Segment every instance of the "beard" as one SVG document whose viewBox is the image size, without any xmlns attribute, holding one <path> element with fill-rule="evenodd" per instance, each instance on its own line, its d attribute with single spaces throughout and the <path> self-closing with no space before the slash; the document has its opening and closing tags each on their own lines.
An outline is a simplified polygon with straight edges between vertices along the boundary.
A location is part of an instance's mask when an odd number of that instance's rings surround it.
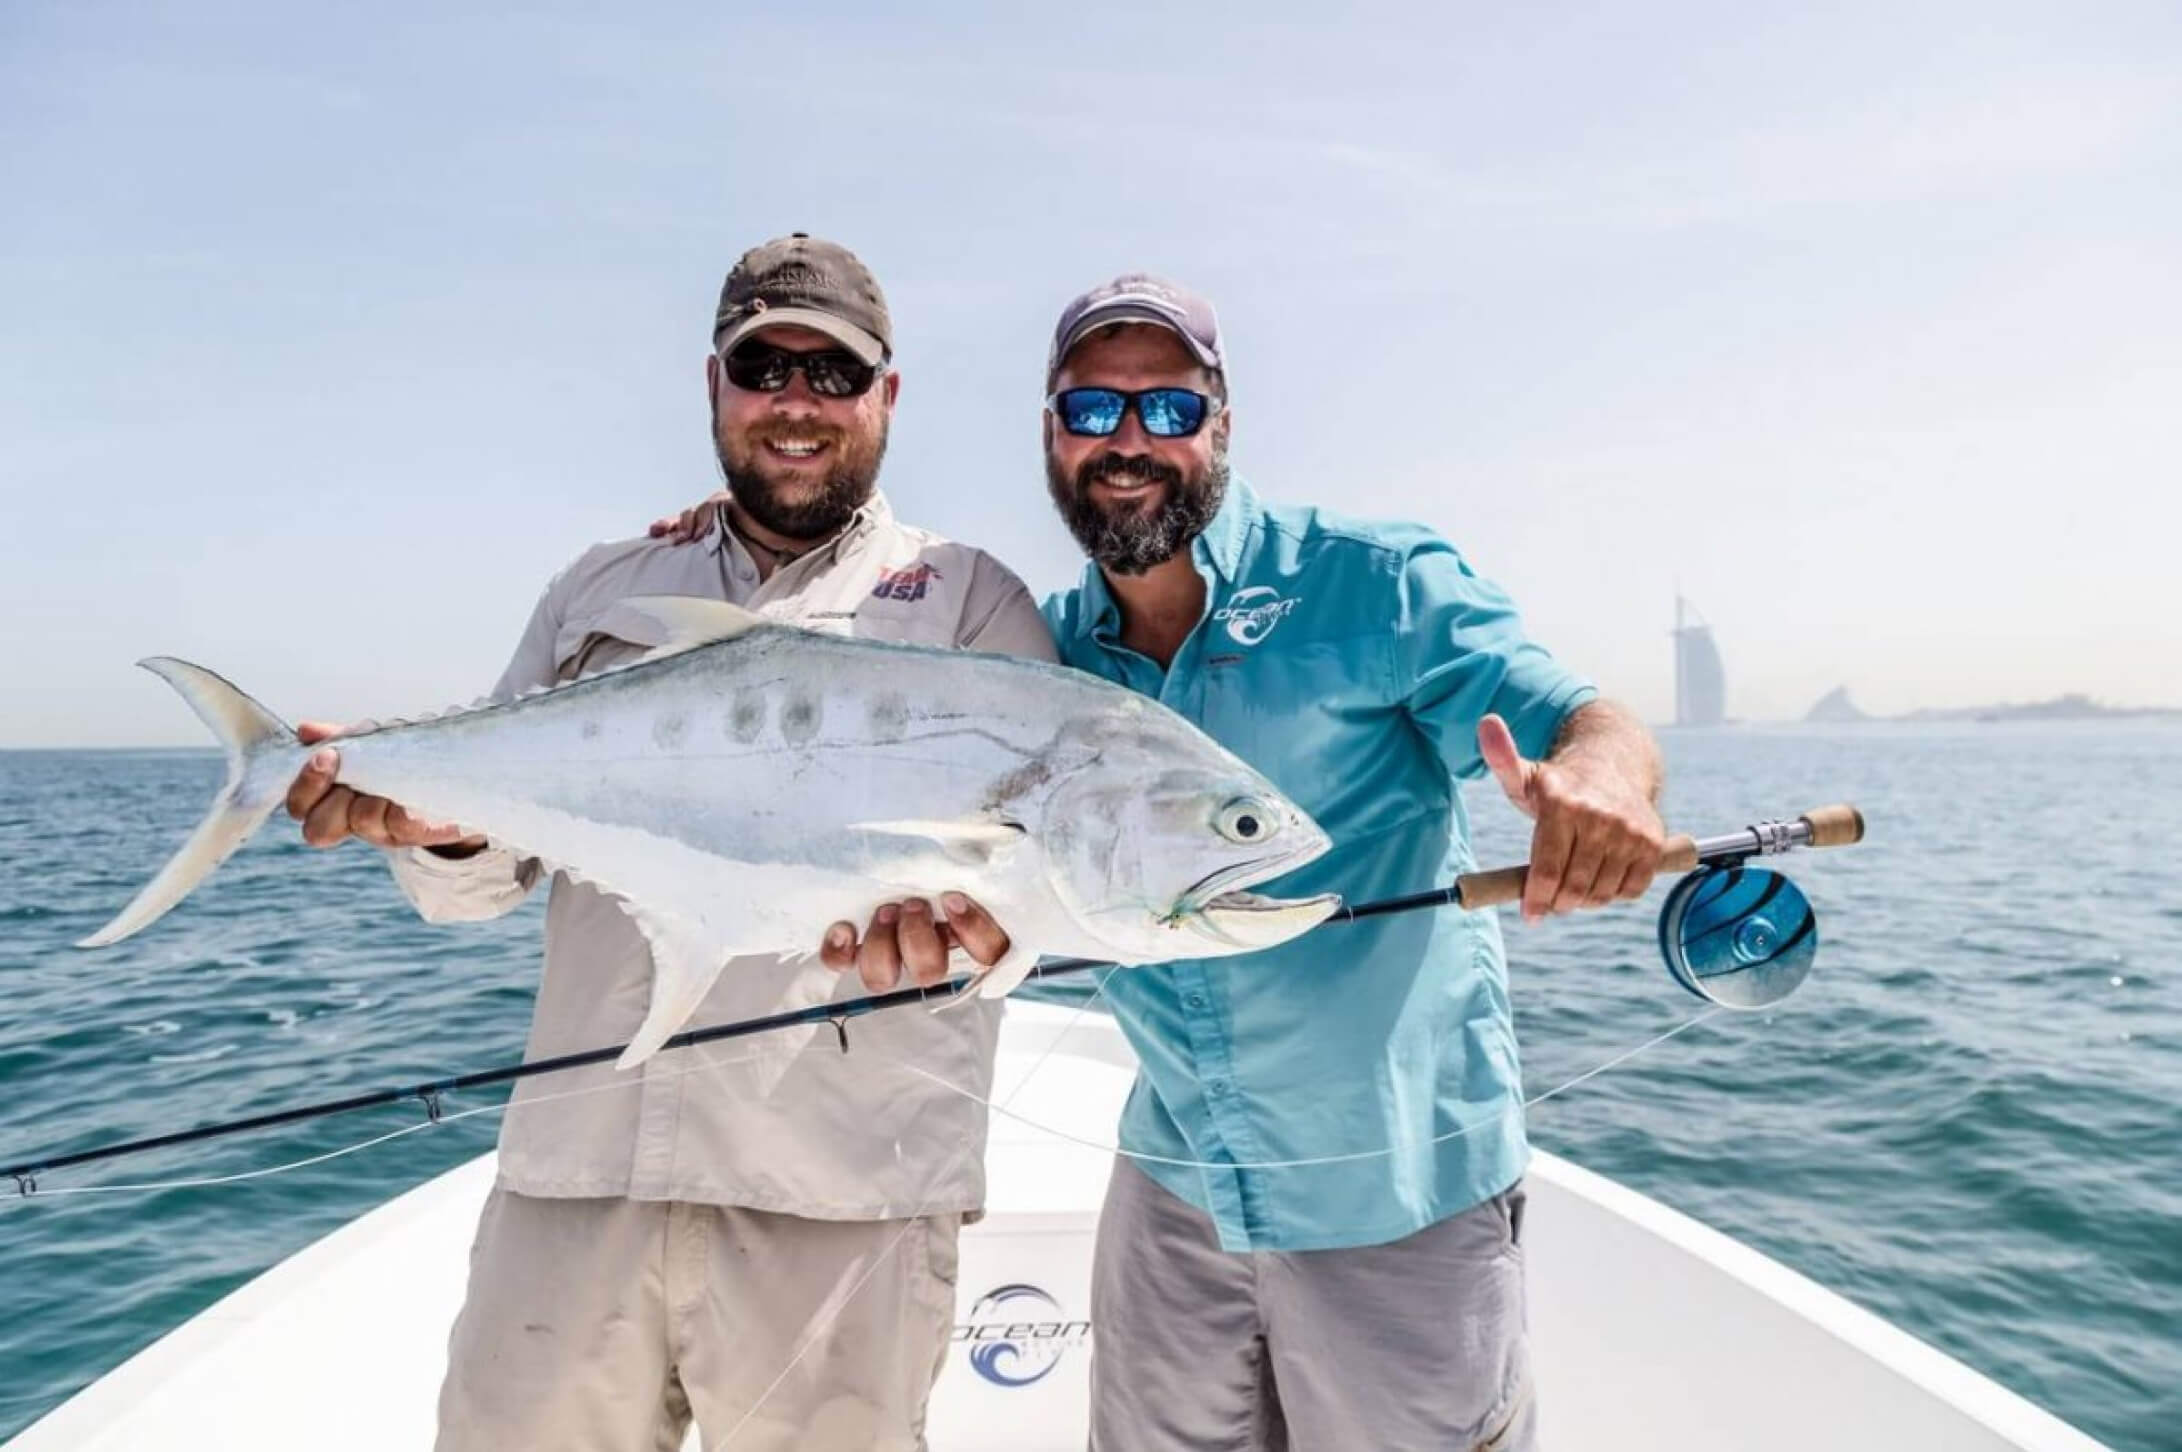
<svg viewBox="0 0 2182 1452">
<path fill-rule="evenodd" d="M 1105 452 L 1088 459 L 1070 478 L 1049 451 L 1047 462 L 1049 493 L 1058 512 L 1089 558 L 1117 574 L 1139 575 L 1186 549 L 1218 513 L 1231 475 L 1224 448 L 1216 447 L 1209 466 L 1195 478 L 1186 477 L 1180 469 L 1150 458 Z M 1166 486 L 1157 506 L 1148 511 L 1125 501 L 1108 510 L 1091 498 L 1090 485 L 1101 480 L 1156 483 Z"/>
<path fill-rule="evenodd" d="M 757 423 L 736 439 L 722 438 L 715 418 L 714 437 L 717 460 L 733 502 L 759 526 L 790 540 L 817 541 L 837 535 L 871 498 L 888 439 L 888 421 L 882 416 L 873 432 L 854 434 L 814 420 L 787 424 Z M 766 459 L 763 446 L 771 439 L 784 436 L 819 441 L 831 463 L 815 487 L 793 498 L 777 476 L 779 466 Z"/>
</svg>

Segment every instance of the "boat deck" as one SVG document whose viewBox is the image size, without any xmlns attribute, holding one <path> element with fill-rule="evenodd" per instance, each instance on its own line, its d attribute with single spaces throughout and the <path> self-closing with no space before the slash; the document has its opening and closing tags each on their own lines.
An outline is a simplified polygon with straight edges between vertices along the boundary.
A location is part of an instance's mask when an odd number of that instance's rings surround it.
<svg viewBox="0 0 2182 1452">
<path fill-rule="evenodd" d="M 1542 1153 L 1534 1160 L 1526 1225 L 1535 1357 L 1549 1446 L 1626 1452 L 1837 1452 L 1837 1448 L 2083 1452 L 2101 1445 L 1975 1372 L 1760 1254 L 1613 1182 Z M 111 1452 L 176 1445 L 212 1452 L 274 1452 L 306 1439 L 321 1452 L 429 1447 L 448 1330 L 463 1295 L 468 1244 L 494 1172 L 488 1155 L 395 1199 L 277 1266 L 134 1357 L 7 1444 L 9 1452 Z M 934 1452 L 1033 1452 L 1084 1446 L 1090 1245 L 1110 1157 L 999 1115 L 991 1137 L 989 1216 L 963 1236 L 956 1347 L 935 1393 L 930 1432 Z M 1049 1008 L 1012 1005 L 1002 1039 L 999 1098 L 1029 1076 L 1012 1107 L 1030 1120 L 1108 1144 L 1133 1071 L 1127 1047 L 1108 1021 Z M 1050 1301 L 982 1306 L 990 1291 L 1027 1285 Z M 984 1358 L 1002 1377 L 981 1374 L 971 1347 L 1014 1338 L 1015 1354 Z"/>
</svg>

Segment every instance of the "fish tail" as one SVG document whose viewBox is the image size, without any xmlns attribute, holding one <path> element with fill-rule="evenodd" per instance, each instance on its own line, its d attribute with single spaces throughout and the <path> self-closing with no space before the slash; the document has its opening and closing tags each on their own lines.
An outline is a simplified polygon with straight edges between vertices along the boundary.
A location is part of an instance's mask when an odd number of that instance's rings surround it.
<svg viewBox="0 0 2182 1452">
<path fill-rule="evenodd" d="M 214 733 L 227 754 L 228 778 L 208 813 L 181 849 L 110 923 L 75 945 L 84 948 L 106 946 L 129 937 L 168 912 L 256 831 L 281 801 L 304 758 L 302 745 L 293 730 L 253 699 L 215 673 L 175 658 L 157 657 L 138 663 L 171 684 Z"/>
</svg>

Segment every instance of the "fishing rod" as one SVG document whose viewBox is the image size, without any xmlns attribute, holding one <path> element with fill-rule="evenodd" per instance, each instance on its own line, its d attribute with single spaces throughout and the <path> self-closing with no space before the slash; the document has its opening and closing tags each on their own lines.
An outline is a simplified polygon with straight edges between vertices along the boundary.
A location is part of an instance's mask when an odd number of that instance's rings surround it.
<svg viewBox="0 0 2182 1452">
<path fill-rule="evenodd" d="M 1688 874 L 1671 892 L 1661 918 L 1661 946 L 1671 974 L 1687 991 L 1727 1007 L 1749 1009 L 1775 1003 L 1802 982 L 1816 948 L 1815 918 L 1802 895 L 1784 876 L 1743 865 L 1752 857 L 1857 843 L 1864 834 L 1863 817 L 1852 805 L 1822 807 L 1790 820 L 1770 820 L 1714 837 L 1674 836 L 1664 844 L 1661 870 Z M 0 1166 L 0 1177 L 13 1178 L 21 1196 L 33 1195 L 41 1174 L 166 1148 L 409 1101 L 421 1102 L 431 1123 L 440 1121 L 444 1095 L 613 1061 L 628 1046 L 616 1044 L 232 1119 L 198 1127 Z M 823 1023 L 834 1028 L 842 1052 L 848 1052 L 847 1023 L 856 1017 L 909 1005 L 951 1000 L 978 985 L 974 975 L 681 1032 L 664 1041 L 663 1051 Z M 1449 905 L 1474 911 L 1520 900 L 1527 884 L 1528 864 L 1463 874 L 1448 887 L 1336 909 L 1322 927 Z M 1123 965 L 1106 960 L 1070 958 L 1041 962 L 1026 976 L 1045 981 Z"/>
</svg>

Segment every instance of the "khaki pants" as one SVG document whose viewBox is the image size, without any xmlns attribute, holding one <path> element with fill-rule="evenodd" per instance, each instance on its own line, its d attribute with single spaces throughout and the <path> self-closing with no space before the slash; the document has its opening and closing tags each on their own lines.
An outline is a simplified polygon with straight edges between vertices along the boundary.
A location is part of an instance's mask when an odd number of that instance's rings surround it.
<svg viewBox="0 0 2182 1452">
<path fill-rule="evenodd" d="M 495 1188 L 484 1210 L 473 1249 L 467 1300 L 455 1325 L 439 1408 L 441 1452 L 676 1452 L 694 1416 L 707 1452 L 846 1449 L 921 1452 L 926 1399 L 944 1359 L 952 1324 L 959 1215 L 941 1214 L 910 1221 L 821 1221 L 734 1207 L 611 1199 L 534 1199 Z"/>
<path fill-rule="evenodd" d="M 1092 1367 L 1092 1452 L 1536 1452 L 1537 1430 L 1529 1377 L 1519 1186 L 1391 1244 L 1335 1250 L 1238 1254 L 1221 1251 L 1211 1220 L 1127 1162 L 1117 1159 L 1099 1224 L 1092 1299 L 1095 1340 Z"/>
</svg>

